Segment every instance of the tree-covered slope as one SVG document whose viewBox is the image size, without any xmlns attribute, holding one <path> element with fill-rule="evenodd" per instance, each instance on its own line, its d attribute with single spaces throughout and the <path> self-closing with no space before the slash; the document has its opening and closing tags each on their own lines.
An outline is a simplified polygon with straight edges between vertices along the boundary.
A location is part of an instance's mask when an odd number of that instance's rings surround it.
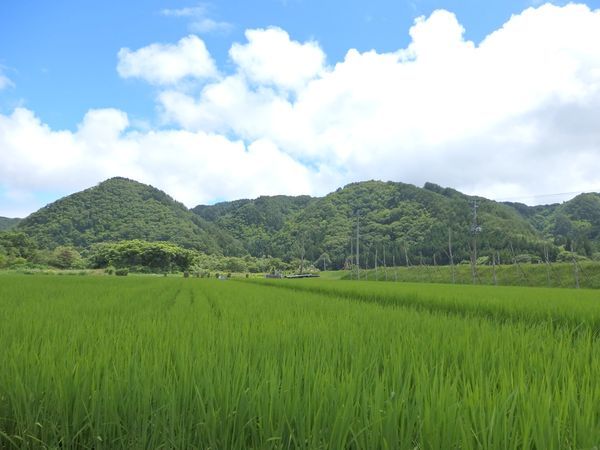
<svg viewBox="0 0 600 450">
<path fill-rule="evenodd" d="M 348 185 L 322 198 L 313 198 L 302 204 L 301 198 L 262 198 L 262 204 L 295 205 L 295 207 L 277 209 L 276 220 L 277 226 L 266 229 L 264 217 L 256 213 L 257 207 L 252 201 L 233 202 L 195 208 L 203 217 L 227 229 L 242 240 L 249 235 L 260 235 L 260 246 L 246 246 L 253 255 L 267 254 L 284 258 L 300 257 L 304 253 L 309 261 L 324 259 L 335 267 L 342 267 L 350 257 L 358 218 L 360 226 L 361 264 L 373 265 L 376 251 L 379 263 L 383 263 L 383 251 L 387 265 L 393 262 L 432 263 L 435 255 L 436 262 L 448 262 L 448 235 L 451 234 L 454 255 L 456 262 L 468 258 L 471 239 L 470 231 L 473 218 L 473 203 L 475 199 L 452 189 L 445 189 L 428 182 L 423 189 L 409 184 L 392 182 L 368 181 Z M 544 245 L 539 232 L 511 206 L 477 197 L 478 207 L 478 223 L 484 228 L 479 238 L 480 255 L 502 252 L 503 258 L 512 258 L 511 253 L 541 253 Z"/>
<path fill-rule="evenodd" d="M 113 178 L 103 182 L 96 186 L 63 198 L 37 211 L 19 223 L 18 229 L 28 234 L 43 248 L 53 248 L 59 245 L 72 245 L 76 247 L 85 248 L 95 243 L 101 242 L 140 239 L 150 241 L 169 241 L 185 247 L 197 249 L 208 253 L 243 254 L 243 249 L 239 242 L 225 231 L 193 214 L 182 204 L 174 200 L 165 193 L 151 186 L 123 178 Z"/>
<path fill-rule="evenodd" d="M 5 231 L 10 230 L 14 228 L 18 225 L 21 220 L 22 219 L 16 218 L 12 218 L 0 217 L 0 231 Z"/>
<path fill-rule="evenodd" d="M 579 253 L 589 257 L 600 251 L 600 193 L 585 193 L 577 196 L 572 199 L 561 204 L 544 205 L 532 207 L 516 204 L 510 204 L 517 209 L 522 216 L 526 218 L 539 230 L 547 236 L 551 236 L 555 243 L 570 249 L 571 247 Z"/>
<path fill-rule="evenodd" d="M 273 247 L 275 243 L 273 238 L 296 213 L 304 209 L 312 202 L 318 200 L 308 196 L 289 196 L 280 195 L 276 196 L 263 196 L 253 200 L 244 199 L 228 202 L 223 202 L 208 206 L 200 205 L 191 210 L 205 220 L 212 222 L 220 228 L 225 229 L 242 242 L 249 253 L 255 256 L 272 255 L 276 253 Z"/>
<path fill-rule="evenodd" d="M 45 207 L 20 222 L 16 229 L 29 235 L 40 248 L 54 248 L 65 244 L 85 249 L 95 243 L 137 239 L 148 241 L 166 241 L 208 253 L 231 255 L 273 256 L 288 261 L 304 256 L 307 261 L 337 268 L 344 267 L 355 253 L 356 225 L 360 225 L 361 267 L 377 264 L 444 264 L 449 262 L 448 240 L 452 241 L 453 258 L 456 263 L 469 260 L 472 246 L 473 204 L 477 202 L 477 223 L 483 228 L 477 239 L 477 257 L 499 257 L 502 262 L 513 262 L 517 255 L 529 254 L 544 258 L 547 252 L 553 261 L 561 251 L 573 249 L 584 256 L 595 257 L 600 250 L 600 194 L 583 194 L 562 204 L 529 207 L 519 203 L 499 203 L 479 197 L 468 196 L 455 190 L 428 183 L 422 188 L 398 182 L 369 181 L 350 184 L 320 198 L 305 196 L 275 196 L 198 206 L 191 211 L 158 189 L 125 178 L 113 178 L 87 190 L 68 196 Z"/>
</svg>

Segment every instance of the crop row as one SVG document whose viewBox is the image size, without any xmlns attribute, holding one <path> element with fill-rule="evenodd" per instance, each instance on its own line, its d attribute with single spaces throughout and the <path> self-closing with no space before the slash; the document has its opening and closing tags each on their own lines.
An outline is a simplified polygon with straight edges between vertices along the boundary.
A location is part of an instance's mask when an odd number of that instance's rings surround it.
<svg viewBox="0 0 600 450">
<path fill-rule="evenodd" d="M 596 290 L 551 289 L 543 288 L 428 284 L 418 283 L 388 283 L 382 282 L 311 280 L 270 280 L 254 279 L 247 282 L 294 291 L 323 295 L 336 298 L 342 298 L 391 307 L 406 307 L 423 311 L 438 312 L 465 317 L 478 317 L 485 318 L 498 322 L 520 322 L 528 324 L 547 324 L 553 327 L 568 327 L 575 331 L 585 328 L 590 330 L 595 337 L 600 337 L 600 296 Z"/>
</svg>

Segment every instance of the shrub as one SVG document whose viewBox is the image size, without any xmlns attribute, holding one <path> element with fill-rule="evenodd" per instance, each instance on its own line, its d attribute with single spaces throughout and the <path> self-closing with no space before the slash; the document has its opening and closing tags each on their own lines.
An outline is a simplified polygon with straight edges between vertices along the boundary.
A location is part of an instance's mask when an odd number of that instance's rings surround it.
<svg viewBox="0 0 600 450">
<path fill-rule="evenodd" d="M 563 250 L 564 251 L 560 251 L 557 257 L 557 262 L 572 262 L 574 258 L 577 261 L 585 261 L 588 259 L 587 258 L 581 255 L 569 251 Z"/>
<path fill-rule="evenodd" d="M 120 276 L 127 276 L 129 272 L 129 269 L 127 268 L 120 268 L 115 270 L 115 275 Z"/>
</svg>

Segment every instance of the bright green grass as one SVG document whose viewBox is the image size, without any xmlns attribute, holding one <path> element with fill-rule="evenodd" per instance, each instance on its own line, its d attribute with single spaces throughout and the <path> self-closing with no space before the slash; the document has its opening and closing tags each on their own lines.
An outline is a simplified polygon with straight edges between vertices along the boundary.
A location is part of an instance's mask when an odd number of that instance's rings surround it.
<svg viewBox="0 0 600 450">
<path fill-rule="evenodd" d="M 560 302 L 576 305 L 576 315 L 597 317 L 600 305 L 584 292 L 551 297 L 562 290 L 507 290 L 481 287 L 476 291 L 449 291 L 448 299 L 462 299 L 467 309 L 474 298 L 512 301 L 514 306 L 534 301 L 535 321 L 520 313 L 508 320 L 501 314 L 462 314 L 437 308 L 400 307 L 392 302 L 370 301 L 366 291 L 380 284 L 329 282 L 317 280 L 277 280 L 286 290 L 248 282 L 160 278 L 63 277 L 5 276 L 0 282 L 0 448 L 94 448 L 269 449 L 273 448 L 430 449 L 474 448 L 511 449 L 592 449 L 600 443 L 600 344 L 589 322 L 577 325 L 570 319 L 557 324 L 539 318 L 561 315 Z M 437 286 L 421 298 L 442 296 L 444 286 Z M 346 285 L 355 290 L 337 293 L 331 290 Z M 302 291 L 302 285 L 320 289 L 322 293 Z"/>
<path fill-rule="evenodd" d="M 496 275 L 496 283 L 493 276 L 494 268 L 489 265 L 477 266 L 476 284 L 491 285 L 553 287 L 574 288 L 576 284 L 573 263 L 554 263 L 550 265 L 540 264 L 523 264 L 499 265 L 495 267 Z M 436 283 L 452 283 L 452 266 L 437 266 L 415 265 L 407 267 L 381 267 L 376 271 L 372 269 L 365 270 L 361 268 L 360 275 L 361 280 L 370 281 L 390 281 Z M 600 288 L 600 263 L 588 261 L 579 262 L 578 271 L 579 283 L 581 288 Z M 473 284 L 471 265 L 454 265 L 455 284 Z M 344 271 L 339 271 L 338 279 L 350 280 L 356 278 L 356 272 Z"/>
</svg>

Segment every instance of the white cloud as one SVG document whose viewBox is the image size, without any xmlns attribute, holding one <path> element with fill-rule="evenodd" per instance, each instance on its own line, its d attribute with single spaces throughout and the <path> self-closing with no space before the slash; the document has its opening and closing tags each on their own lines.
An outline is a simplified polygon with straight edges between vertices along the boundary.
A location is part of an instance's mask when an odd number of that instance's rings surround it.
<svg viewBox="0 0 600 450">
<path fill-rule="evenodd" d="M 193 7 L 187 7 L 175 9 L 165 9 L 161 10 L 161 14 L 165 16 L 176 17 L 192 17 L 203 16 L 207 13 L 207 9 L 205 5 L 198 5 Z"/>
<path fill-rule="evenodd" d="M 315 64 L 299 64 L 310 69 L 295 78 L 296 70 L 287 71 L 299 58 L 278 58 L 293 53 L 286 45 L 319 53 L 317 44 L 292 42 L 282 30 L 250 30 L 247 44 L 234 44 L 230 52 L 239 72 L 205 86 L 199 97 L 169 90 L 158 97 L 166 118 L 188 129 L 233 134 L 250 141 L 266 137 L 291 156 L 337 174 L 346 181 L 381 178 L 422 184 L 426 180 L 499 197 L 510 195 L 600 188 L 600 178 L 590 167 L 600 166 L 600 46 L 600 13 L 582 5 L 554 6 L 549 4 L 517 14 L 478 45 L 463 38 L 464 29 L 452 13 L 437 10 L 428 18 L 418 18 L 410 31 L 411 45 L 392 53 L 348 51 L 344 60 L 332 67 L 323 67 L 324 58 L 314 58 Z M 296 88 L 293 100 L 281 88 Z"/>
<path fill-rule="evenodd" d="M 57 191 L 66 192 L 82 189 L 112 176 L 125 176 L 160 187 L 189 206 L 223 197 L 231 198 L 283 193 L 300 194 L 311 190 L 315 175 L 283 152 L 267 139 L 257 140 L 248 145 L 216 134 L 181 130 L 147 131 L 142 132 L 128 129 L 129 122 L 126 113 L 112 109 L 91 110 L 85 116 L 76 131 L 53 131 L 29 110 L 18 107 L 11 115 L 0 115 L 0 179 L 7 192 L 0 196 L 0 204 L 10 205 L 15 192 L 23 195 L 29 192 Z M 31 198 L 27 205 L 33 205 Z"/>
<path fill-rule="evenodd" d="M 190 31 L 197 33 L 211 33 L 215 32 L 228 33 L 233 29 L 233 25 L 228 22 L 215 20 L 209 17 L 209 9 L 205 3 L 197 6 L 174 9 L 162 9 L 161 14 L 168 17 L 187 18 L 191 19 L 189 26 Z"/>
<path fill-rule="evenodd" d="M 157 185 L 190 206 L 203 202 L 278 193 L 323 194 L 347 182 L 376 178 L 423 184 L 425 180 L 496 198 L 600 189 L 600 40 L 600 13 L 582 5 L 546 5 L 521 12 L 477 44 L 464 39 L 464 30 L 453 14 L 438 10 L 429 17 L 417 19 L 410 31 L 411 44 L 392 53 L 348 51 L 343 61 L 328 67 L 318 43 L 293 41 L 282 29 L 248 30 L 246 42 L 232 45 L 230 55 L 235 67 L 229 74 L 219 75 L 203 43 L 202 47 L 211 68 L 208 72 L 195 69 L 198 52 L 187 50 L 186 40 L 202 43 L 197 37 L 185 38 L 176 45 L 151 45 L 135 52 L 123 51 L 126 76 L 137 76 L 159 85 L 157 100 L 167 129 L 131 129 L 125 113 L 113 109 L 89 111 L 75 132 L 52 130 L 26 108 L 0 117 L 0 176 L 5 190 L 20 191 L 80 189 L 109 176 L 122 175 Z M 204 77 L 202 89 L 193 95 L 176 82 L 186 77 Z M 164 61 L 176 63 L 165 68 Z"/>
<path fill-rule="evenodd" d="M 215 63 L 202 40 L 196 36 L 190 35 L 181 39 L 176 45 L 161 44 L 155 43 L 132 52 L 129 48 L 122 48 L 118 53 L 118 64 L 117 69 L 120 76 L 124 78 L 140 78 L 157 85 L 175 84 L 186 78 L 207 79 L 218 75 Z"/>
<path fill-rule="evenodd" d="M 0 90 L 2 90 L 8 87 L 14 86 L 14 83 L 3 73 L 3 69 L 0 65 Z"/>
<path fill-rule="evenodd" d="M 245 34 L 248 44 L 234 44 L 230 50 L 230 56 L 237 66 L 240 72 L 244 74 L 250 81 L 260 84 L 271 84 L 284 89 L 295 90 L 304 87 L 307 82 L 317 77 L 324 68 L 325 56 L 319 45 L 315 42 L 300 43 L 290 40 L 288 33 L 279 28 L 247 30 Z"/>
</svg>

